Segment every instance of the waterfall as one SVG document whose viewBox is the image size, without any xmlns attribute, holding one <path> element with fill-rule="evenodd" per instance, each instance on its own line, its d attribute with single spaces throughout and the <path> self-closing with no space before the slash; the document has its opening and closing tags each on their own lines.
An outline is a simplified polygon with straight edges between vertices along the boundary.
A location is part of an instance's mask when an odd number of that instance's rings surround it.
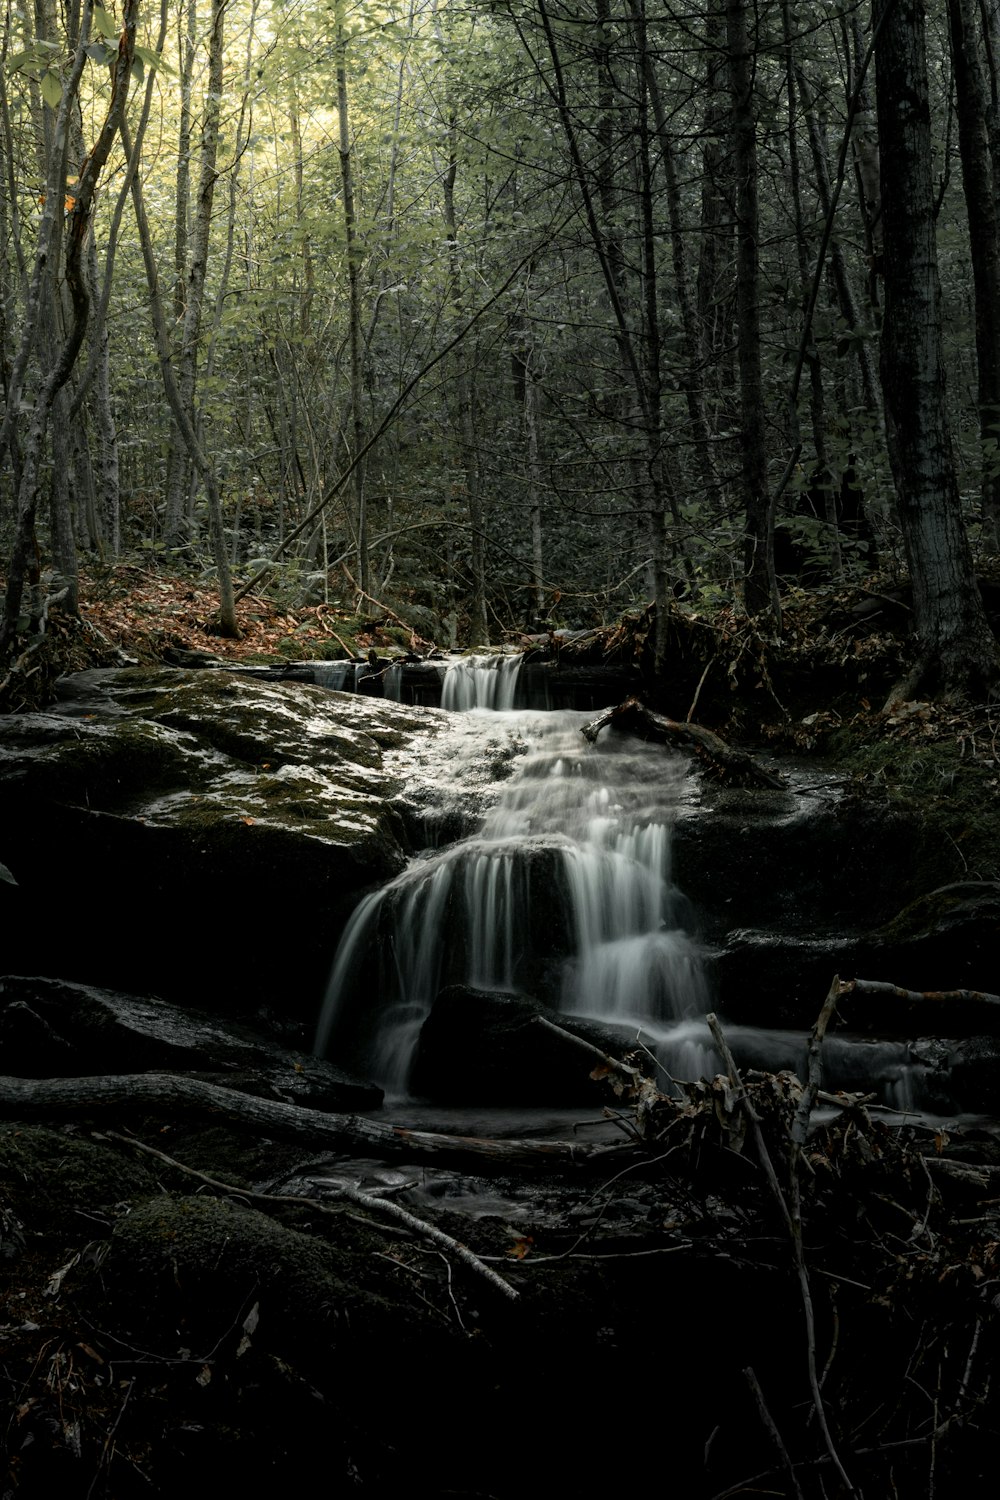
<svg viewBox="0 0 1000 1500">
<path fill-rule="evenodd" d="M 683 901 L 670 882 L 669 831 L 686 784 L 685 761 L 650 745 L 589 746 L 579 731 L 588 714 L 534 712 L 500 717 L 500 725 L 525 748 L 474 837 L 417 856 L 400 876 L 360 904 L 347 926 L 335 961 L 315 1045 L 321 1053 L 351 1037 L 361 1063 L 390 1093 L 403 1093 L 420 1028 L 441 988 L 457 983 L 484 990 L 526 992 L 567 1013 L 639 1027 L 665 1027 L 708 1006 L 699 947 L 681 928 Z M 513 699 L 518 658 L 465 658 L 450 667 L 444 684 L 450 700 L 479 706 Z M 496 735 L 498 715 L 483 715 L 483 735 Z"/>
<path fill-rule="evenodd" d="M 516 688 L 522 657 L 520 653 L 512 654 L 489 653 L 464 656 L 448 664 L 443 682 L 441 706 L 445 709 L 456 711 L 468 711 L 474 709 L 509 710 L 513 708 Z"/>
<path fill-rule="evenodd" d="M 451 758 L 456 802 L 469 795 L 462 755 L 475 770 L 470 782 L 480 794 L 483 762 L 510 773 L 491 789 L 492 799 L 473 836 L 419 853 L 399 876 L 361 902 L 345 929 L 335 959 L 316 1037 L 316 1049 L 378 1080 L 389 1096 L 405 1096 L 421 1030 L 440 992 L 453 986 L 531 996 L 556 1011 L 616 1027 L 623 1051 L 640 1039 L 661 1065 L 660 1084 L 712 1075 L 723 1067 L 704 1017 L 712 1005 L 702 948 L 691 932 L 689 907 L 671 880 L 671 833 L 676 820 L 691 813 L 687 760 L 656 746 L 611 734 L 590 745 L 579 732 L 591 715 L 574 711 L 511 711 L 519 658 L 464 658 L 448 666 L 444 701 L 476 709 L 507 704 L 507 711 L 463 714 L 461 735 L 441 741 L 444 760 Z M 875 1086 L 888 1104 L 910 1108 L 917 1074 L 902 1046 L 830 1039 L 824 1052 L 824 1086 L 830 1089 Z M 726 1025 L 726 1036 L 741 1068 L 804 1070 L 806 1044 L 803 1034 Z"/>
</svg>

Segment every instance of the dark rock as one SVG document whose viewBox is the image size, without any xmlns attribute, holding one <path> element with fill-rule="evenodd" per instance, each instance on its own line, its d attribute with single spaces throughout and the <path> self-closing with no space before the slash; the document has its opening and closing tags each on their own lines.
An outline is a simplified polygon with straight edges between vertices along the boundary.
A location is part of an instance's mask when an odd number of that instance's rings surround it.
<svg viewBox="0 0 1000 1500">
<path fill-rule="evenodd" d="M 963 1111 L 1000 1116 L 1000 1040 L 995 1036 L 974 1036 L 966 1039 L 953 1042 L 949 1046 L 945 1078 L 949 1095 Z"/>
<path fill-rule="evenodd" d="M 549 1019 L 569 1033 L 617 1057 L 635 1045 L 635 1033 L 556 1014 L 530 997 L 453 985 L 440 992 L 421 1031 L 411 1082 L 412 1091 L 432 1097 L 437 1102 L 518 1105 L 596 1104 L 604 1101 L 603 1088 L 589 1077 L 599 1060 L 566 1036 L 561 1036 L 538 1024 L 538 1018 Z"/>
<path fill-rule="evenodd" d="M 267 1042 L 243 1028 L 151 998 L 142 998 L 64 981 L 9 976 L 0 979 L 0 1041 L 3 1045 L 4 1071 L 17 1077 L 97 1076 L 155 1071 L 195 1072 L 244 1091 L 322 1110 L 341 1111 L 378 1107 L 382 1091 L 352 1078 L 340 1069 L 305 1052 L 294 1052 Z"/>
<path fill-rule="evenodd" d="M 839 1004 L 840 1015 L 855 1031 L 899 1037 L 930 1035 L 958 1036 L 1000 1032 L 1000 1006 L 975 999 L 975 992 L 995 993 L 1000 987 L 996 956 L 1000 949 L 1000 886 L 994 882 L 966 882 L 945 886 L 918 898 L 892 919 L 874 930 L 810 936 L 780 928 L 730 931 L 712 956 L 717 1005 L 727 1016 L 742 1023 L 764 1026 L 811 1027 L 834 976 L 882 981 L 912 991 L 922 999 L 865 993 L 845 997 Z M 971 991 L 969 998 L 938 999 L 940 991 Z"/>
<path fill-rule="evenodd" d="M 745 791 L 705 786 L 697 815 L 680 819 L 674 831 L 674 879 L 702 914 L 706 935 L 716 941 L 733 927 L 766 929 L 810 937 L 820 931 L 843 937 L 849 928 L 863 933 L 894 916 L 901 904 L 954 876 L 954 856 L 917 815 L 895 810 L 877 799 L 847 794 L 834 783 L 813 778 L 813 789 L 803 794 L 793 783 L 789 791 Z"/>
<path fill-rule="evenodd" d="M 250 1309 L 257 1304 L 257 1320 L 249 1337 L 283 1356 L 314 1354 L 331 1339 L 355 1298 L 336 1272 L 336 1256 L 327 1246 L 313 1237 L 285 1227 L 242 1203 L 205 1197 L 160 1198 L 137 1204 L 115 1228 L 108 1255 L 102 1266 L 103 1293 L 113 1298 L 119 1333 L 158 1346 L 161 1354 L 177 1356 L 182 1344 L 190 1354 L 208 1354 L 228 1335 L 238 1344 Z"/>
<path fill-rule="evenodd" d="M 362 889 L 398 873 L 406 859 L 405 830 L 390 801 L 400 783 L 384 766 L 384 753 L 414 734 L 434 734 L 436 717 L 392 704 L 363 703 L 316 688 L 263 683 L 220 672 L 117 670 L 81 673 L 62 680 L 59 711 L 0 718 L 0 814 L 4 856 L 19 884 L 8 889 L 19 919 L 5 933 L 5 967 L 30 971 L 38 966 L 38 932 L 44 927 L 48 971 L 140 993 L 151 987 L 189 1004 L 245 1013 L 263 1005 L 313 1019 L 340 928 Z M 253 932 L 259 911 L 266 912 L 267 934 Z"/>
</svg>

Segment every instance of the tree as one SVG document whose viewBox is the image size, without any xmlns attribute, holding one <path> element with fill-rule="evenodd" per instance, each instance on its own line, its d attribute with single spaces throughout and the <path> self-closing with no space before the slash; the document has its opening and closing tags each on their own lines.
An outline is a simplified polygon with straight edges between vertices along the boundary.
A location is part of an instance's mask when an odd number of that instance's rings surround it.
<svg viewBox="0 0 1000 1500">
<path fill-rule="evenodd" d="M 923 0 L 876 0 L 876 87 L 881 173 L 885 302 L 881 362 L 890 455 L 900 521 L 913 590 L 914 631 L 919 651 L 913 670 L 896 692 L 907 698 L 919 691 L 984 699 L 1000 684 L 1000 650 L 984 614 L 962 515 L 946 408 L 941 329 L 941 291 L 937 261 L 931 129 Z"/>
</svg>

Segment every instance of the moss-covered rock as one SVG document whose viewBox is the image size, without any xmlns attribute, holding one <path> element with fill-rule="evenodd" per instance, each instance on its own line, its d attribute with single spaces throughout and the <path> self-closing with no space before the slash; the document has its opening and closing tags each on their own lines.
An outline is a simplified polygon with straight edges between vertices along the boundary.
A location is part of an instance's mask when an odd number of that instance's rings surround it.
<svg viewBox="0 0 1000 1500">
<path fill-rule="evenodd" d="M 142 1164 L 74 1133 L 32 1124 L 0 1124 L 0 1199 L 11 1205 L 29 1233 L 59 1228 L 92 1236 L 103 1214 L 129 1199 L 149 1196 L 157 1191 L 156 1179 Z"/>
<path fill-rule="evenodd" d="M 362 890 L 399 872 L 409 852 L 405 830 L 392 801 L 401 783 L 384 758 L 413 735 L 434 735 L 434 714 L 335 694 L 316 687 L 253 680 L 224 671 L 128 670 L 81 673 L 62 681 L 59 711 L 0 719 L 0 809 L 4 859 L 19 884 L 3 893 L 9 917 L 0 961 L 8 971 L 38 971 L 37 930 L 46 930 L 46 970 L 139 993 L 155 989 L 187 1003 L 225 1010 L 260 1008 L 313 1018 L 342 923 Z"/>
<path fill-rule="evenodd" d="M 138 1204 L 115 1228 L 101 1274 L 105 1292 L 114 1302 L 119 1334 L 158 1344 L 161 1353 L 178 1353 L 178 1344 L 207 1355 L 229 1333 L 238 1341 L 252 1305 L 258 1308 L 253 1336 L 276 1352 L 304 1354 L 330 1345 L 357 1297 L 337 1275 L 335 1253 L 319 1239 L 284 1226 L 242 1203 L 199 1196 L 173 1198 L 160 1195 Z"/>
</svg>

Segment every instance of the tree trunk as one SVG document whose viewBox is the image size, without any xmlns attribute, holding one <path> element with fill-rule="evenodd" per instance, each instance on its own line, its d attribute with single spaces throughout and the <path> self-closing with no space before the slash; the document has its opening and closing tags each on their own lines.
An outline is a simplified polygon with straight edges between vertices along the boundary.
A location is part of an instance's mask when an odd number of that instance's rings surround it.
<svg viewBox="0 0 1000 1500">
<path fill-rule="evenodd" d="M 44 441 L 53 404 L 73 369 L 85 336 L 91 302 L 83 262 L 83 252 L 90 225 L 98 181 L 123 120 L 134 50 L 138 0 L 127 0 L 121 43 L 113 74 L 111 102 L 96 141 L 80 170 L 72 206 L 65 223 L 65 278 L 72 305 L 72 323 L 38 391 L 26 442 L 18 498 L 18 523 L 8 571 L 8 584 L 0 636 L 0 660 L 9 655 L 18 632 L 20 610 L 25 582 L 37 567 L 35 533 L 40 470 Z M 62 212 L 65 200 L 65 159 L 70 110 L 74 108 L 86 54 L 90 9 L 80 30 L 76 57 L 55 118 L 47 184 L 47 197 L 31 289 L 35 307 L 32 336 L 38 333 L 38 317 L 54 222 L 45 233 L 46 219 Z M 28 364 L 25 356 L 21 374 Z"/>
<path fill-rule="evenodd" d="M 471 575 L 470 621 L 468 641 L 470 645 L 484 645 L 489 639 L 486 604 L 484 527 L 477 446 L 475 438 L 474 396 L 469 353 L 462 344 L 455 351 L 454 362 L 458 436 L 470 529 Z M 454 190 L 457 173 L 457 119 L 451 114 L 448 129 L 449 160 L 442 182 L 445 227 L 448 238 L 449 289 L 452 318 L 457 326 L 462 317 L 463 295 Z"/>
<path fill-rule="evenodd" d="M 349 302 L 350 392 L 354 461 L 352 479 L 358 564 L 358 582 L 361 594 L 360 611 L 365 613 L 371 594 L 371 576 L 369 552 L 367 504 L 365 489 L 365 463 L 359 459 L 364 443 L 361 310 L 360 303 L 360 244 L 358 238 L 349 121 L 346 63 L 346 36 L 343 10 L 337 9 L 336 67 L 339 150 L 345 232 Z"/>
<path fill-rule="evenodd" d="M 177 165 L 174 207 L 174 252 L 173 317 L 177 329 L 183 329 L 185 315 L 189 233 L 192 136 L 192 85 L 196 52 L 197 26 L 197 0 L 189 0 L 179 8 L 177 48 L 180 60 Z M 186 539 L 185 509 L 184 498 L 189 485 L 189 458 L 179 427 L 173 421 L 166 479 L 166 502 L 162 538 L 168 547 L 176 547 Z"/>
<path fill-rule="evenodd" d="M 761 348 L 759 269 L 759 224 L 757 148 L 754 109 L 754 56 L 747 23 L 746 0 L 727 0 L 726 19 L 733 115 L 734 154 L 737 183 L 737 277 L 738 345 L 742 430 L 742 475 L 745 511 L 744 556 L 744 600 L 747 613 L 754 616 L 770 609 L 777 629 L 781 627 L 774 568 L 773 515 L 768 486 Z"/>
<path fill-rule="evenodd" d="M 987 117 L 989 106 L 977 49 L 977 29 L 972 0 L 949 0 L 948 8 L 957 106 L 959 147 L 970 240 L 971 262 L 974 282 L 979 415 L 982 461 L 982 491 L 983 523 L 993 551 L 1000 543 L 1000 466 L 996 463 L 1000 442 L 1000 242 L 989 145 Z"/>
<path fill-rule="evenodd" d="M 1000 681 L 1000 651 L 984 614 L 962 515 L 945 408 L 945 380 L 941 340 L 941 298 L 936 253 L 930 119 L 923 0 L 876 0 L 874 20 L 878 29 L 875 51 L 885 257 L 885 308 L 881 362 L 890 458 L 913 593 L 914 627 L 919 655 L 913 671 L 893 696 L 933 692 L 940 696 L 988 697 Z"/>
</svg>

